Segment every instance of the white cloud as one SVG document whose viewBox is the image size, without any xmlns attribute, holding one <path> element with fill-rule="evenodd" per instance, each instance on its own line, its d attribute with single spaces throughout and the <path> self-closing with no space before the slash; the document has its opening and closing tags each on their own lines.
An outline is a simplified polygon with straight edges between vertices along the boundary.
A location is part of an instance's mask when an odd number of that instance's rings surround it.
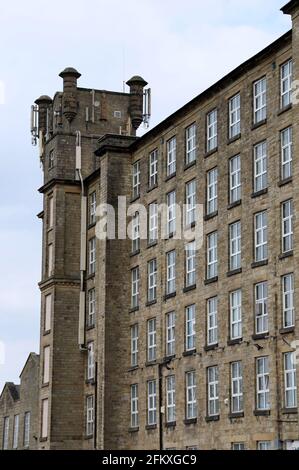
<svg viewBox="0 0 299 470">
<path fill-rule="evenodd" d="M 39 298 L 39 293 L 36 285 L 40 278 L 41 246 L 40 242 L 41 228 L 35 216 L 42 206 L 40 197 L 35 192 L 42 182 L 36 149 L 30 148 L 29 121 L 29 108 L 33 100 L 41 94 L 52 94 L 63 86 L 58 74 L 65 66 L 75 66 L 82 74 L 80 86 L 121 90 L 122 82 L 134 74 L 142 74 L 152 88 L 153 104 L 152 126 L 158 122 L 290 28 L 290 19 L 278 12 L 284 0 L 265 2 L 258 0 L 191 0 L 183 2 L 179 0 L 99 0 L 55 0 L 46 5 L 39 0 L 29 0 L 25 2 L 0 2 L 0 42 L 5 45 L 1 55 L 0 82 L 5 84 L 5 103 L 0 106 L 1 171 L 5 178 L 1 179 L 0 236 L 0 341 L 10 339 L 7 348 L 8 363 L 0 367 L 0 380 L 16 380 L 28 353 L 37 347 Z M 19 191 L 15 191 L 17 181 Z"/>
</svg>

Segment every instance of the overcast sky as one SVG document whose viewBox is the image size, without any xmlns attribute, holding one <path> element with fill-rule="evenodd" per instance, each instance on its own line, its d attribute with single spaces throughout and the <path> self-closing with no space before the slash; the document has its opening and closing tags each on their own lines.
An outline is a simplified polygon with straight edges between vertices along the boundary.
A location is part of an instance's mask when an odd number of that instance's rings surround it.
<svg viewBox="0 0 299 470">
<path fill-rule="evenodd" d="M 5 101 L 0 106 L 1 171 L 0 198 L 0 392 L 5 381 L 18 381 L 19 374 L 30 351 L 38 352 L 40 295 L 37 284 L 40 279 L 41 247 L 41 223 L 36 217 L 42 206 L 42 198 L 37 192 L 43 181 L 36 148 L 32 148 L 29 130 L 29 107 L 40 94 L 52 95 L 62 88 L 62 80 L 57 76 L 67 65 L 77 68 L 82 75 L 79 86 L 122 91 L 122 82 L 135 74 L 142 75 L 152 88 L 152 126 L 184 104 L 221 77 L 277 38 L 291 27 L 290 18 L 283 15 L 279 10 L 286 1 L 280 0 L 150 0 L 87 0 L 83 2 L 74 0 L 28 1 L 2 0 L 0 6 L 0 101 L 4 91 Z M 4 365 L 1 354 L 4 343 L 5 353 Z"/>
</svg>

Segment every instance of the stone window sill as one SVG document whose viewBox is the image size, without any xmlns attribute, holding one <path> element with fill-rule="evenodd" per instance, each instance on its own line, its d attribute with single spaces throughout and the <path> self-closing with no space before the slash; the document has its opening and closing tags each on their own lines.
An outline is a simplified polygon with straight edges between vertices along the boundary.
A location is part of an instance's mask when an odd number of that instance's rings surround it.
<svg viewBox="0 0 299 470">
<path fill-rule="evenodd" d="M 295 331 L 295 327 L 293 326 L 294 327 L 281 328 L 279 331 L 280 334 L 287 334 L 294 333 Z"/>
<path fill-rule="evenodd" d="M 268 188 L 265 188 L 259 191 L 254 192 L 251 194 L 251 198 L 253 199 L 266 194 L 268 193 Z"/>
<path fill-rule="evenodd" d="M 196 424 L 197 422 L 197 418 L 188 418 L 184 420 L 184 424 L 187 425 Z"/>
<path fill-rule="evenodd" d="M 238 274 L 242 273 L 242 268 L 239 268 L 228 272 L 227 275 L 227 277 L 231 277 Z"/>
<path fill-rule="evenodd" d="M 271 412 L 270 410 L 256 410 L 258 409 L 254 410 L 254 415 L 257 416 L 270 416 Z"/>
<path fill-rule="evenodd" d="M 187 293 L 191 291 L 196 289 L 196 284 L 194 284 L 194 285 L 186 287 L 184 287 L 183 292 L 183 293 Z"/>
<path fill-rule="evenodd" d="M 280 187 L 287 185 L 288 183 L 292 183 L 293 179 L 294 178 L 290 177 L 279 181 L 278 184 L 279 188 Z"/>
<path fill-rule="evenodd" d="M 165 178 L 165 182 L 167 182 L 173 178 L 176 177 L 176 172 L 172 173 L 171 175 L 169 175 Z"/>
<path fill-rule="evenodd" d="M 155 305 L 157 302 L 157 300 L 151 300 L 153 301 L 149 301 L 144 305 L 147 307 L 149 307 Z"/>
<path fill-rule="evenodd" d="M 218 146 L 213 149 L 209 151 L 208 150 L 204 156 L 204 158 L 207 158 L 217 152 L 218 152 Z"/>
<path fill-rule="evenodd" d="M 241 338 L 237 338 L 235 339 L 230 339 L 227 341 L 227 345 L 230 346 L 238 345 L 242 343 L 243 339 Z"/>
<path fill-rule="evenodd" d="M 229 145 L 235 142 L 241 138 L 241 133 L 238 134 L 228 139 L 227 145 Z"/>
<path fill-rule="evenodd" d="M 193 160 L 193 161 L 187 164 L 185 164 L 184 169 L 184 171 L 188 170 L 188 169 L 193 167 L 196 166 L 196 160 Z"/>
<path fill-rule="evenodd" d="M 176 425 L 176 421 L 172 421 L 174 422 L 166 422 L 165 425 L 166 428 L 174 428 Z"/>
<path fill-rule="evenodd" d="M 233 202 L 228 205 L 228 210 L 230 210 L 241 205 L 242 204 L 242 200 L 241 199 L 237 201 L 235 201 Z"/>
<path fill-rule="evenodd" d="M 293 256 L 293 250 L 286 252 L 281 254 L 279 257 L 280 260 L 282 260 Z"/>
<path fill-rule="evenodd" d="M 220 416 L 218 415 L 214 415 L 216 416 L 208 416 L 205 418 L 206 422 L 215 422 L 220 420 Z"/>
<path fill-rule="evenodd" d="M 207 352 L 215 350 L 218 348 L 218 343 L 211 345 L 206 345 L 204 348 L 205 351 Z"/>
<path fill-rule="evenodd" d="M 277 112 L 277 116 L 279 116 L 292 109 L 292 103 L 291 103 L 286 106 L 280 109 L 278 113 Z"/>
<path fill-rule="evenodd" d="M 239 419 L 244 417 L 244 412 L 237 412 L 235 413 L 230 413 L 229 415 L 229 419 Z"/>
<path fill-rule="evenodd" d="M 207 285 L 218 282 L 218 276 L 215 277 L 210 279 L 206 279 L 204 282 L 205 285 Z"/>
<path fill-rule="evenodd" d="M 183 357 L 193 356 L 196 355 L 196 350 L 194 347 L 194 349 L 186 351 L 184 351 L 182 355 L 183 355 Z"/>
<path fill-rule="evenodd" d="M 218 211 L 214 211 L 213 213 L 207 214 L 204 216 L 204 220 L 207 221 L 208 221 L 216 217 L 217 215 L 218 217 Z"/>
<path fill-rule="evenodd" d="M 176 297 L 176 292 L 171 293 L 167 294 L 164 296 L 164 300 L 166 301 L 175 297 Z"/>
<path fill-rule="evenodd" d="M 265 120 L 262 120 L 253 124 L 251 130 L 253 130 L 257 129 L 262 126 L 266 124 L 267 123 L 267 119 L 263 119 Z"/>
<path fill-rule="evenodd" d="M 256 268 L 268 265 L 268 260 L 264 260 L 260 261 L 257 261 L 253 262 L 251 266 L 253 269 Z"/>
<path fill-rule="evenodd" d="M 157 429 L 157 425 L 155 424 L 151 425 L 146 425 L 145 428 L 147 430 L 153 430 Z"/>
<path fill-rule="evenodd" d="M 134 433 L 139 431 L 139 427 L 130 427 L 128 430 L 129 433 Z"/>
</svg>

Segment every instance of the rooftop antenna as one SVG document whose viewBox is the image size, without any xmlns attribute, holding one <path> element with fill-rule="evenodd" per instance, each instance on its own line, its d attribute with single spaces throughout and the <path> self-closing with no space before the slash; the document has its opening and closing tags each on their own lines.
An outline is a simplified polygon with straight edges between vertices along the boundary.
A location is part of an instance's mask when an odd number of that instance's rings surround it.
<svg viewBox="0 0 299 470">
<path fill-rule="evenodd" d="M 38 107 L 36 104 L 31 106 L 31 131 L 32 141 L 32 145 L 35 146 L 37 145 L 38 131 Z"/>
<path fill-rule="evenodd" d="M 143 96 L 143 123 L 145 128 L 148 128 L 149 126 L 150 119 L 151 115 L 151 88 L 146 88 L 148 89 L 144 89 Z"/>
<path fill-rule="evenodd" d="M 123 93 L 125 93 L 126 79 L 126 65 L 125 50 L 125 46 L 123 46 L 122 51 L 123 72 L 123 78 L 122 83 Z"/>
</svg>

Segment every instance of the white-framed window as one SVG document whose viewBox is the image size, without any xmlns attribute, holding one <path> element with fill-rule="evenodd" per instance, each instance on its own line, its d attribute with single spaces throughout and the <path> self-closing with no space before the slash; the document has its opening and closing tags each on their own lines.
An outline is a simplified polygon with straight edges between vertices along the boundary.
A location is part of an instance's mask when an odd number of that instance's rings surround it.
<svg viewBox="0 0 299 470">
<path fill-rule="evenodd" d="M 167 141 L 167 176 L 173 175 L 176 171 L 176 137 L 174 137 Z"/>
<path fill-rule="evenodd" d="M 138 350 L 139 332 L 139 328 L 138 324 L 135 324 L 131 326 L 131 365 L 132 367 L 136 367 L 138 364 Z"/>
<path fill-rule="evenodd" d="M 292 173 L 293 173 L 292 169 L 293 151 L 293 132 L 291 126 L 281 131 L 280 135 L 281 147 L 281 179 L 284 180 L 292 177 Z"/>
<path fill-rule="evenodd" d="M 149 204 L 149 235 L 148 239 L 149 243 L 153 243 L 157 241 L 158 235 L 158 204 L 155 202 Z"/>
<path fill-rule="evenodd" d="M 238 221 L 229 225 L 229 249 L 230 251 L 229 256 L 229 260 L 230 270 L 233 271 L 238 269 L 241 268 L 241 223 L 242 222 Z"/>
<path fill-rule="evenodd" d="M 18 447 L 18 443 L 19 427 L 19 415 L 15 415 L 14 418 L 13 435 L 13 444 L 12 448 L 15 449 L 19 448 Z"/>
<path fill-rule="evenodd" d="M 177 251 L 173 250 L 166 254 L 167 270 L 166 291 L 167 295 L 169 295 L 175 293 L 176 289 L 176 252 Z"/>
<path fill-rule="evenodd" d="M 208 346 L 213 345 L 218 343 L 218 299 L 216 296 L 207 300 L 207 344 Z"/>
<path fill-rule="evenodd" d="M 49 156 L 49 169 L 50 169 L 54 168 L 55 164 L 55 156 L 54 149 L 52 149 L 51 151 L 50 149 Z"/>
<path fill-rule="evenodd" d="M 88 270 L 89 274 L 93 274 L 95 273 L 96 261 L 96 238 L 94 237 L 89 240 L 89 268 Z"/>
<path fill-rule="evenodd" d="M 267 333 L 269 329 L 268 320 L 268 287 L 267 282 L 262 282 L 255 285 L 255 314 L 256 334 L 260 334 Z"/>
<path fill-rule="evenodd" d="M 217 212 L 218 208 L 218 170 L 217 168 L 213 168 L 207 172 L 207 215 L 213 214 L 213 213 Z"/>
<path fill-rule="evenodd" d="M 240 93 L 238 93 L 229 100 L 229 138 L 231 139 L 237 136 L 241 133 L 241 118 L 240 97 Z"/>
<path fill-rule="evenodd" d="M 171 312 L 166 315 L 166 356 L 169 357 L 174 355 L 175 353 L 175 323 L 176 317 L 175 312 Z"/>
<path fill-rule="evenodd" d="M 24 432 L 23 441 L 23 445 L 25 448 L 29 447 L 30 441 L 30 427 L 31 413 L 29 412 L 25 412 L 24 417 Z"/>
<path fill-rule="evenodd" d="M 272 445 L 271 441 L 258 441 L 257 444 L 257 450 L 262 451 L 270 451 L 272 447 Z"/>
<path fill-rule="evenodd" d="M 293 64 L 293 60 L 289 60 L 283 64 L 280 68 L 281 84 L 281 108 L 285 108 L 286 107 L 292 103 L 292 82 Z"/>
<path fill-rule="evenodd" d="M 44 399 L 43 399 L 41 403 L 41 437 L 42 439 L 46 439 L 48 436 L 48 407 L 49 401 L 48 403 L 48 398 Z"/>
<path fill-rule="evenodd" d="M 213 367 L 208 367 L 207 371 L 208 383 L 208 416 L 215 416 L 219 415 L 219 385 L 218 370 L 218 366 L 211 366 Z"/>
<path fill-rule="evenodd" d="M 138 427 L 139 423 L 138 408 L 138 384 L 135 384 L 131 385 L 131 427 L 134 428 Z"/>
<path fill-rule="evenodd" d="M 229 200 L 230 204 L 232 204 L 241 200 L 241 159 L 240 155 L 236 155 L 229 160 Z"/>
<path fill-rule="evenodd" d="M 132 194 L 133 198 L 137 198 L 140 194 L 140 161 L 136 161 L 133 165 L 132 172 Z"/>
<path fill-rule="evenodd" d="M 191 371 L 186 373 L 186 379 L 185 377 L 186 387 L 186 419 L 193 419 L 197 417 L 197 408 L 196 387 L 196 376 L 195 371 Z"/>
<path fill-rule="evenodd" d="M 270 408 L 270 391 L 269 386 L 270 388 L 269 378 L 270 380 L 269 373 L 269 357 L 261 357 L 256 359 L 256 367 L 257 377 L 256 381 L 257 391 L 257 397 L 256 401 L 258 410 L 266 410 Z"/>
<path fill-rule="evenodd" d="M 232 363 L 231 364 L 231 413 L 238 413 L 243 411 L 243 380 L 242 361 L 237 361 Z"/>
<path fill-rule="evenodd" d="M 156 350 L 157 346 L 156 337 L 156 319 L 154 318 L 147 321 L 147 358 L 148 362 L 150 362 L 156 360 Z"/>
<path fill-rule="evenodd" d="M 196 283 L 196 252 L 195 241 L 193 241 L 188 243 L 185 247 L 185 253 L 186 277 L 185 281 L 186 287 L 190 287 L 195 285 Z"/>
<path fill-rule="evenodd" d="M 147 382 L 147 400 L 148 404 L 147 409 L 147 424 L 150 425 L 155 425 L 157 422 L 157 403 L 156 384 L 156 380 L 151 380 Z"/>
<path fill-rule="evenodd" d="M 48 294 L 45 296 L 44 319 L 44 332 L 50 331 L 51 330 L 51 326 L 52 308 L 52 294 Z"/>
<path fill-rule="evenodd" d="M 192 163 L 192 162 L 196 160 L 196 125 L 195 123 L 186 128 L 185 136 L 186 140 L 186 165 L 188 165 Z"/>
<path fill-rule="evenodd" d="M 156 300 L 157 296 L 157 263 L 156 259 L 155 259 L 148 261 L 148 302 L 151 302 Z"/>
<path fill-rule="evenodd" d="M 242 338 L 242 293 L 241 289 L 236 290 L 230 293 L 230 338 L 233 340 Z"/>
<path fill-rule="evenodd" d="M 86 397 L 86 435 L 88 436 L 92 436 L 94 432 L 94 395 L 90 395 Z"/>
<path fill-rule="evenodd" d="M 189 226 L 196 221 L 196 180 L 194 179 L 186 184 L 185 188 L 187 189 L 185 191 L 186 195 L 186 225 Z"/>
<path fill-rule="evenodd" d="M 53 259 L 53 245 L 52 243 L 48 245 L 48 277 L 52 276 L 53 272 L 53 264 L 54 266 Z"/>
<path fill-rule="evenodd" d="M 254 146 L 254 192 L 258 192 L 264 189 L 266 189 L 268 184 L 267 169 L 268 164 L 267 159 L 267 143 L 268 142 L 264 141 Z"/>
<path fill-rule="evenodd" d="M 48 204 L 49 215 L 48 219 L 49 229 L 53 228 L 54 220 L 54 201 L 53 194 L 49 197 Z"/>
<path fill-rule="evenodd" d="M 173 375 L 166 377 L 166 422 L 171 423 L 175 422 L 176 418 L 176 411 L 175 390 L 175 377 L 176 376 Z"/>
<path fill-rule="evenodd" d="M 258 262 L 262 261 L 267 260 L 268 256 L 268 226 L 267 228 L 268 222 L 267 211 L 263 211 L 258 213 L 254 215 L 255 225 L 255 261 Z"/>
<path fill-rule="evenodd" d="M 8 449 L 9 439 L 9 425 L 10 421 L 9 417 L 4 417 L 3 426 L 3 450 L 7 450 Z"/>
<path fill-rule="evenodd" d="M 87 380 L 91 380 L 94 379 L 95 367 L 94 348 L 94 342 L 92 341 L 88 343 L 87 344 Z"/>
<path fill-rule="evenodd" d="M 176 193 L 175 191 L 171 191 L 171 192 L 167 194 L 167 231 L 168 235 L 174 234 L 176 229 Z"/>
<path fill-rule="evenodd" d="M 136 253 L 140 248 L 140 219 L 139 212 L 136 212 L 133 217 L 132 220 L 132 253 Z"/>
<path fill-rule="evenodd" d="M 185 308 L 185 343 L 186 351 L 190 351 L 196 348 L 196 338 L 195 325 L 196 321 L 195 312 L 195 306 L 194 304 Z"/>
<path fill-rule="evenodd" d="M 254 123 L 256 124 L 263 121 L 267 118 L 267 81 L 266 77 L 264 77 L 254 82 L 253 87 L 253 95 L 254 117 Z"/>
<path fill-rule="evenodd" d="M 139 285 L 140 281 L 139 272 L 139 265 L 131 270 L 131 307 L 136 309 L 139 305 Z"/>
<path fill-rule="evenodd" d="M 206 236 L 208 237 L 207 238 L 207 279 L 211 279 L 218 276 L 218 253 L 217 244 L 218 246 L 217 240 L 218 236 L 216 231 Z"/>
<path fill-rule="evenodd" d="M 91 327 L 95 325 L 95 314 L 96 310 L 95 305 L 96 305 L 95 294 L 95 288 L 91 288 L 93 289 L 88 290 L 88 306 L 87 325 L 89 327 Z"/>
<path fill-rule="evenodd" d="M 209 152 L 217 148 L 218 144 L 217 125 L 217 109 L 213 110 L 207 114 L 207 152 Z"/>
<path fill-rule="evenodd" d="M 45 346 L 43 349 L 43 384 L 48 384 L 50 380 L 50 346 Z"/>
<path fill-rule="evenodd" d="M 294 352 L 289 352 L 284 354 L 284 400 L 286 409 L 291 408 L 297 408 L 297 386 L 296 363 L 296 358 Z"/>
<path fill-rule="evenodd" d="M 293 250 L 293 200 L 291 199 L 282 203 L 282 211 L 281 209 L 282 217 L 282 253 L 286 253 Z"/>
<path fill-rule="evenodd" d="M 149 187 L 151 188 L 157 185 L 158 179 L 158 150 L 156 149 L 149 154 Z"/>
<path fill-rule="evenodd" d="M 244 451 L 245 449 L 245 443 L 241 442 L 237 442 L 239 443 L 232 443 L 231 448 L 231 450 L 236 451 Z"/>
<path fill-rule="evenodd" d="M 282 298 L 283 320 L 283 328 L 290 328 L 295 326 L 295 321 L 294 298 L 294 276 L 292 272 L 288 274 L 283 276 L 282 279 Z"/>
<path fill-rule="evenodd" d="M 96 221 L 96 191 L 93 191 L 89 196 L 89 224 L 94 224 Z"/>
</svg>

